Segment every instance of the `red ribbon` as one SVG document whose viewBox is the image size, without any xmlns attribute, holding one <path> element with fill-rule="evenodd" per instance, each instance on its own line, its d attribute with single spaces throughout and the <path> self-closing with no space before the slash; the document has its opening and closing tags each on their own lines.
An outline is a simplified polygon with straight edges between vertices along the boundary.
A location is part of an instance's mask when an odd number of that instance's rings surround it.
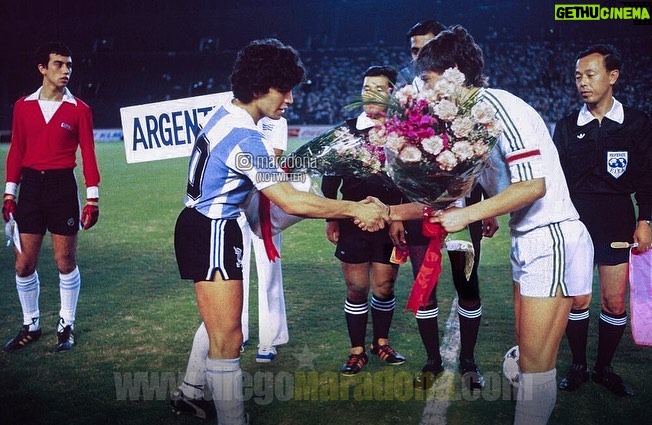
<svg viewBox="0 0 652 425">
<path fill-rule="evenodd" d="M 270 262 L 275 262 L 276 258 L 281 258 L 274 244 L 272 237 L 271 210 L 271 201 L 260 191 L 259 204 L 259 215 L 261 230 L 261 234 L 267 255 Z"/>
<path fill-rule="evenodd" d="M 438 223 L 432 223 L 428 220 L 431 210 L 427 206 L 424 210 L 424 217 L 422 227 L 422 234 L 430 239 L 424 259 L 417 276 L 413 284 L 408 300 L 407 309 L 412 311 L 416 314 L 418 309 L 427 305 L 431 294 L 438 282 L 442 267 L 442 258 L 441 249 L 447 234 L 443 227 Z"/>
</svg>

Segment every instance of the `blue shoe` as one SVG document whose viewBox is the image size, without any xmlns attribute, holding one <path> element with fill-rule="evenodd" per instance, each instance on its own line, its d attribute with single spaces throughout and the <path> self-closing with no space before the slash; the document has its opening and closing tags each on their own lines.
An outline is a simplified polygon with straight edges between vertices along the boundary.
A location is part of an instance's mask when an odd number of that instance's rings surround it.
<svg viewBox="0 0 652 425">
<path fill-rule="evenodd" d="M 274 346 L 263 345 L 258 347 L 258 350 L 256 356 L 256 363 L 268 363 L 274 360 L 276 356 L 277 352 Z"/>
</svg>

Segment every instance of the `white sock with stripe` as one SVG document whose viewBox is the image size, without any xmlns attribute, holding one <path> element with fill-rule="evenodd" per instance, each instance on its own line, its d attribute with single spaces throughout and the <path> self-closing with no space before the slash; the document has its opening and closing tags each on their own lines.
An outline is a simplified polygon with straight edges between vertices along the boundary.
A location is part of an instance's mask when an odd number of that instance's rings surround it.
<svg viewBox="0 0 652 425">
<path fill-rule="evenodd" d="M 25 277 L 20 277 L 16 275 L 15 280 L 18 294 L 23 314 L 23 325 L 30 325 L 29 330 L 32 331 L 39 329 L 40 325 L 39 320 L 40 314 L 39 305 L 40 283 L 36 270 L 33 274 Z"/>
<path fill-rule="evenodd" d="M 63 317 L 63 326 L 70 325 L 74 328 L 75 317 L 76 313 L 77 303 L 80 291 L 81 280 L 78 266 L 73 271 L 67 274 L 59 274 L 60 281 L 59 285 L 60 293 L 61 306 L 59 314 L 62 319 Z M 59 333 L 64 329 L 58 329 Z"/>
<path fill-rule="evenodd" d="M 242 371 L 240 367 L 240 357 L 233 359 L 218 359 L 206 358 L 206 372 L 207 380 L 213 396 L 213 400 L 216 407 L 218 423 L 221 425 L 240 425 L 245 424 L 243 393 Z"/>
</svg>

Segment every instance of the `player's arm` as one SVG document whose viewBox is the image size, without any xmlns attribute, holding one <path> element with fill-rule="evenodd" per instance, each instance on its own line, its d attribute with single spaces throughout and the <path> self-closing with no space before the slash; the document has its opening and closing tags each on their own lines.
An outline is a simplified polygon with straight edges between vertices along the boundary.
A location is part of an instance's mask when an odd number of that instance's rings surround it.
<svg viewBox="0 0 652 425">
<path fill-rule="evenodd" d="M 358 202 L 346 201 L 329 199 L 309 193 L 296 190 L 288 182 L 281 182 L 265 188 L 261 192 L 285 212 L 292 215 L 314 218 L 353 219 L 358 220 L 362 228 L 373 231 L 384 228 L 385 221 L 389 219 L 387 207 L 379 201 L 375 202 L 362 201 Z"/>
<path fill-rule="evenodd" d="M 83 171 L 86 186 L 87 198 L 85 205 L 82 209 L 81 222 L 82 228 L 86 230 L 90 229 L 99 220 L 99 189 L 100 175 L 95 150 L 92 113 L 90 109 L 86 106 L 80 115 L 79 126 L 79 143 L 81 151 Z"/>
<path fill-rule="evenodd" d="M 19 100 L 15 105 L 12 121 L 12 130 L 11 139 L 6 161 L 6 181 L 2 208 L 4 221 L 8 222 L 15 213 L 16 205 L 16 199 L 18 192 L 18 186 L 21 180 L 23 158 L 24 158 L 26 145 L 25 140 L 25 136 L 20 125 L 20 118 L 24 113 Z"/>
<path fill-rule="evenodd" d="M 529 205 L 546 194 L 545 178 L 536 178 L 531 180 L 522 181 L 510 184 L 506 189 L 494 196 L 472 205 L 464 208 L 453 208 L 441 211 L 437 211 L 431 216 L 430 221 L 436 223 L 441 223 L 447 232 L 452 233 L 462 230 L 469 224 L 473 222 L 499 216 L 505 214 L 516 211 Z"/>
</svg>

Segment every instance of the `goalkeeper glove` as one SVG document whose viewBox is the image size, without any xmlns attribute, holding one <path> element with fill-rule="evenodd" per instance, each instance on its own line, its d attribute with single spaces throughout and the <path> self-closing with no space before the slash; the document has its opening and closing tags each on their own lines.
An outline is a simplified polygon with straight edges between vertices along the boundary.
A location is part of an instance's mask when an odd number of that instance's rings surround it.
<svg viewBox="0 0 652 425">
<path fill-rule="evenodd" d="M 16 205 L 15 199 L 12 195 L 4 194 L 4 200 L 2 210 L 4 221 L 8 222 L 15 213 Z"/>
<path fill-rule="evenodd" d="M 98 198 L 89 198 L 84 206 L 82 210 L 81 221 L 82 229 L 87 230 L 97 223 L 99 217 L 99 213 Z"/>
</svg>

